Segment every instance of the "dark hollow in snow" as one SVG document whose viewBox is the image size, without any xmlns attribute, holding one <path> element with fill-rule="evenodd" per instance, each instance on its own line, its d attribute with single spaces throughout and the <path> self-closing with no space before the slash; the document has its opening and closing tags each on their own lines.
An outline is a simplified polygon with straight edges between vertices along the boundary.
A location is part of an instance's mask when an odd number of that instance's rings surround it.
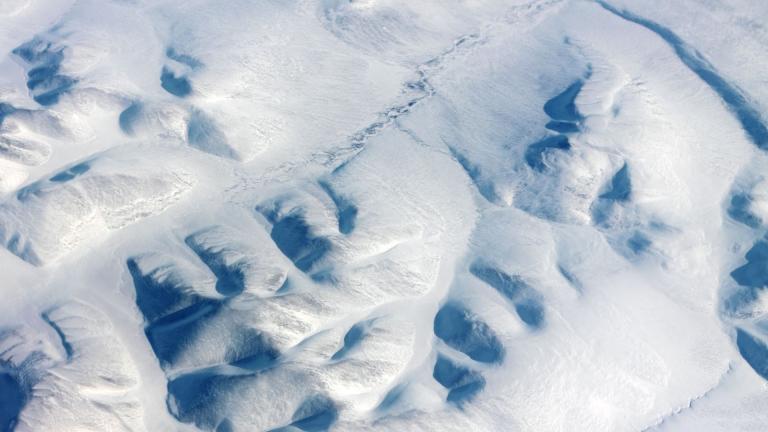
<svg viewBox="0 0 768 432">
<path fill-rule="evenodd" d="M 294 289 L 295 285 L 292 281 L 290 277 L 286 277 L 283 283 L 279 289 L 274 293 L 277 295 L 281 295 L 289 293 Z"/>
<path fill-rule="evenodd" d="M 68 169 L 62 171 L 51 177 L 49 181 L 56 182 L 65 182 L 73 179 L 85 173 L 90 170 L 90 165 L 84 162 L 73 166 Z"/>
<path fill-rule="evenodd" d="M 635 231 L 626 241 L 626 245 L 631 253 L 638 255 L 648 251 L 653 242 L 649 239 L 646 235 L 639 231 Z"/>
<path fill-rule="evenodd" d="M 537 171 L 542 172 L 546 167 L 544 160 L 545 153 L 551 149 L 556 150 L 569 150 L 571 147 L 570 143 L 567 137 L 563 135 L 556 135 L 554 136 L 549 136 L 529 145 L 525 152 L 525 160 L 528 166 Z"/>
<path fill-rule="evenodd" d="M 469 401 L 482 391 L 486 384 L 485 380 L 479 373 L 472 371 L 465 367 L 456 364 L 446 357 L 441 355 L 438 355 L 433 371 L 433 378 L 444 387 L 449 390 L 446 401 L 458 404 Z"/>
<path fill-rule="evenodd" d="M 331 358 L 333 360 L 338 360 L 343 358 L 352 350 L 359 345 L 362 340 L 366 336 L 370 321 L 366 321 L 355 324 L 351 327 L 345 335 L 343 347 L 336 352 Z"/>
<path fill-rule="evenodd" d="M 592 205 L 591 210 L 593 220 L 596 225 L 604 225 L 610 218 L 618 203 L 629 201 L 631 197 L 632 191 L 631 179 L 628 166 L 625 162 L 621 168 L 615 173 L 611 180 L 604 188 L 605 190 Z"/>
<path fill-rule="evenodd" d="M 578 79 L 563 91 L 550 99 L 544 105 L 542 110 L 552 119 L 544 127 L 560 134 L 547 136 L 528 146 L 524 156 L 527 165 L 533 169 L 540 172 L 545 169 L 544 156 L 550 150 L 569 150 L 571 145 L 566 134 L 571 134 L 579 131 L 579 124 L 583 119 L 576 108 L 575 101 L 585 81 Z"/>
<path fill-rule="evenodd" d="M 575 104 L 575 100 L 581 90 L 584 83 L 582 80 L 578 80 L 573 83 L 564 91 L 547 101 L 544 106 L 544 112 L 554 120 L 562 122 L 579 122 L 584 118 L 579 114 Z"/>
<path fill-rule="evenodd" d="M 62 48 L 56 48 L 50 43 L 36 37 L 14 49 L 13 53 L 31 66 L 27 74 L 27 86 L 34 100 L 41 105 L 48 106 L 56 104 L 59 100 L 60 96 L 69 91 L 76 84 L 76 80 L 68 76 L 59 73 L 64 56 Z"/>
<path fill-rule="evenodd" d="M 292 261 L 296 267 L 306 273 L 310 271 L 316 262 L 322 259 L 331 249 L 331 243 L 328 239 L 314 235 L 302 212 L 296 209 L 286 214 L 280 214 L 277 207 L 269 209 L 259 209 L 272 225 L 270 236 L 282 253 Z"/>
<path fill-rule="evenodd" d="M 456 149 L 452 147 L 448 147 L 452 155 L 470 178 L 480 193 L 488 202 L 495 203 L 499 201 L 496 189 L 493 183 L 485 179 L 481 171 L 480 167 L 472 163 L 469 159 Z"/>
<path fill-rule="evenodd" d="M 527 298 L 520 301 L 515 302 L 514 306 L 517 313 L 520 318 L 525 324 L 534 329 L 539 328 L 543 325 L 544 319 L 544 310 L 542 305 L 537 301 L 531 298 Z"/>
<path fill-rule="evenodd" d="M 215 289 L 224 296 L 231 296 L 239 294 L 243 292 L 245 288 L 245 273 L 247 270 L 246 266 L 243 262 L 239 261 L 232 263 L 227 263 L 224 255 L 220 249 L 209 247 L 205 247 L 203 242 L 198 241 L 197 235 L 194 234 L 187 237 L 185 241 L 187 245 L 191 248 L 211 271 L 217 279 Z"/>
<path fill-rule="evenodd" d="M 168 393 L 167 404 L 170 412 L 179 420 L 186 423 L 194 423 L 200 428 L 206 430 L 217 428 L 224 430 L 235 430 L 234 425 L 224 417 L 227 411 L 220 406 L 227 401 L 229 396 L 236 395 L 241 387 L 248 384 L 250 380 L 257 379 L 259 375 L 252 372 L 272 366 L 278 354 L 266 343 L 264 338 L 256 331 L 237 331 L 230 337 L 232 346 L 238 346 L 241 351 L 233 356 L 241 359 L 229 364 L 249 370 L 249 372 L 238 373 L 228 366 L 216 365 L 181 374 L 169 380 L 167 387 Z"/>
<path fill-rule="evenodd" d="M 330 427 L 338 418 L 338 410 L 332 400 L 323 395 L 317 395 L 306 399 L 293 415 L 293 421 L 290 426 L 297 428 L 302 431 L 309 432 L 318 432 L 327 431 Z"/>
<path fill-rule="evenodd" d="M 220 422 L 218 426 L 216 427 L 215 432 L 235 432 L 234 426 L 233 425 L 229 419 L 225 419 Z"/>
<path fill-rule="evenodd" d="M 151 323 L 146 327 L 145 332 L 155 354 L 163 367 L 171 366 L 178 360 L 178 356 L 197 339 L 198 334 L 208 323 L 208 319 L 221 312 L 222 302 L 206 298 L 188 307 L 165 316 Z"/>
<path fill-rule="evenodd" d="M 59 68 L 56 66 L 45 66 L 32 69 L 28 73 L 28 78 L 27 87 L 32 91 L 33 99 L 41 105 L 48 106 L 55 104 L 59 101 L 60 96 L 69 90 L 75 85 L 75 80 L 67 76 L 61 75 L 57 73 Z"/>
<path fill-rule="evenodd" d="M 768 286 L 768 242 L 761 240 L 754 244 L 745 256 L 747 263 L 731 272 L 731 276 L 738 284 L 743 286 L 757 289 L 761 289 Z"/>
<path fill-rule="evenodd" d="M 209 429 L 215 428 L 221 419 L 211 415 L 204 405 L 216 401 L 220 395 L 207 388 L 216 385 L 219 391 L 235 382 L 224 375 L 231 373 L 231 365 L 250 374 L 273 367 L 280 355 L 271 342 L 261 331 L 238 323 L 230 319 L 230 315 L 238 312 L 228 307 L 229 299 L 207 298 L 193 292 L 170 264 L 166 263 L 148 271 L 140 269 L 142 257 L 128 259 L 128 268 L 133 279 L 136 292 L 136 303 L 147 321 L 145 333 L 151 346 L 163 369 L 172 369 L 186 350 L 212 350 L 211 354 L 222 356 L 220 365 L 208 365 L 194 372 L 188 373 L 169 382 L 169 406 L 172 412 L 179 420 L 187 422 L 192 421 Z M 212 346 L 203 345 L 205 341 L 200 339 L 200 332 L 208 327 L 216 329 L 223 339 Z M 188 391 L 199 391 L 198 386 L 205 386 L 206 392 L 192 394 Z M 223 372 L 219 370 L 224 366 L 230 368 Z"/>
<path fill-rule="evenodd" d="M 44 180 L 40 180 L 20 188 L 16 194 L 16 198 L 20 201 L 23 202 L 27 200 L 40 194 L 44 184 Z"/>
<path fill-rule="evenodd" d="M 222 422 L 221 414 L 216 412 L 215 405 L 218 397 L 232 387 L 235 382 L 241 378 L 240 376 L 230 376 L 216 374 L 213 368 L 209 370 L 202 370 L 181 375 L 170 380 L 167 385 L 169 411 L 179 420 L 186 423 L 194 422 L 197 426 L 203 429 L 211 429 Z"/>
<path fill-rule="evenodd" d="M 188 96 L 192 91 L 192 87 L 187 78 L 182 76 L 178 77 L 171 70 L 164 66 L 161 73 L 161 85 L 168 93 L 181 98 Z"/>
<path fill-rule="evenodd" d="M 144 275 L 138 265 L 138 258 L 131 258 L 126 263 L 132 278 L 136 294 L 136 303 L 146 320 L 151 322 L 161 317 L 187 307 L 201 300 L 201 297 L 187 292 L 187 288 L 183 286 L 174 277 L 164 277 L 161 281 L 156 278 L 155 273 L 164 269 L 156 269 Z"/>
<path fill-rule="evenodd" d="M 512 302 L 519 317 L 524 322 L 530 327 L 535 328 L 540 328 L 544 321 L 544 309 L 539 299 L 540 295 L 527 283 L 520 276 L 514 275 L 509 275 L 498 269 L 479 262 L 475 262 L 470 267 L 470 272 L 476 277 L 492 287 Z"/>
<path fill-rule="evenodd" d="M 254 371 L 266 369 L 274 365 L 279 356 L 279 352 L 275 349 L 264 335 L 260 331 L 250 328 L 239 328 L 232 332 L 228 342 L 229 346 L 225 355 L 225 361 L 234 366 Z"/>
<path fill-rule="evenodd" d="M 447 303 L 436 314 L 434 322 L 434 333 L 450 347 L 465 354 L 473 360 L 484 363 L 502 363 L 505 351 L 499 339 L 490 327 L 469 311 L 464 306 L 457 303 Z"/>
<path fill-rule="evenodd" d="M 494 288 L 510 300 L 514 300 L 527 291 L 531 289 L 525 281 L 518 275 L 511 276 L 500 270 L 479 262 L 475 262 L 470 267 L 470 273 L 487 284 Z"/>
<path fill-rule="evenodd" d="M 197 68 L 202 67 L 202 62 L 192 56 L 185 54 L 180 53 L 170 46 L 166 51 L 166 57 L 177 62 L 184 64 L 188 66 L 193 69 Z"/>
<path fill-rule="evenodd" d="M 755 371 L 759 375 L 768 381 L 768 346 L 763 342 L 740 328 L 737 328 L 737 345 L 740 353 L 745 360 Z"/>
<path fill-rule="evenodd" d="M 0 102 L 0 124 L 1 126 L 6 116 L 10 114 L 12 114 L 18 110 L 15 107 L 10 104 L 2 102 Z"/>
<path fill-rule="evenodd" d="M 134 128 L 134 124 L 139 117 L 142 111 L 143 105 L 139 102 L 132 102 L 131 105 L 121 112 L 119 116 L 119 124 L 120 128 L 125 134 L 129 135 L 133 135 L 135 132 Z"/>
<path fill-rule="evenodd" d="M 600 198 L 608 200 L 619 201 L 626 201 L 630 198 L 632 189 L 631 186 L 631 181 L 628 166 L 625 162 L 622 167 L 614 175 L 606 192 L 600 195 Z"/>
<path fill-rule="evenodd" d="M 763 223 L 762 219 L 751 211 L 750 206 L 752 204 L 753 200 L 752 196 L 746 193 L 735 193 L 731 198 L 727 211 L 728 215 L 734 220 L 752 228 L 759 228 Z"/>
<path fill-rule="evenodd" d="M 558 271 L 569 284 L 574 287 L 577 291 L 581 292 L 582 288 L 581 283 L 575 274 L 574 274 L 569 270 L 561 264 L 557 264 Z"/>
<path fill-rule="evenodd" d="M 555 121 L 550 121 L 544 126 L 548 129 L 557 132 L 565 134 L 570 133 L 575 133 L 579 131 L 579 128 L 577 124 L 569 122 Z"/>
<path fill-rule="evenodd" d="M 391 389 L 385 396 L 381 402 L 376 408 L 376 412 L 377 411 L 381 412 L 386 411 L 396 405 L 402 396 L 405 391 L 407 387 L 407 383 L 400 383 Z"/>
<path fill-rule="evenodd" d="M 68 340 L 65 334 L 60 325 L 51 319 L 50 318 L 48 313 L 43 313 L 41 317 L 55 332 L 59 338 L 60 343 L 65 352 L 66 356 L 68 360 L 72 358 L 74 353 L 74 349 Z"/>
<path fill-rule="evenodd" d="M 10 252 L 22 259 L 34 265 L 41 265 L 42 263 L 33 247 L 33 243 L 27 240 L 27 238 L 18 232 L 4 232 L 0 228 L 0 245 L 7 238 L 5 245 L 9 252 Z"/>
<path fill-rule="evenodd" d="M 218 156 L 236 159 L 237 156 L 229 145 L 226 136 L 217 126 L 213 119 L 201 111 L 196 109 L 191 111 L 187 126 L 187 138 L 189 145 L 202 151 L 208 153 Z"/>
<path fill-rule="evenodd" d="M 0 432 L 12 432 L 15 428 L 20 413 L 27 401 L 28 395 L 16 375 L 4 370 L 3 366 L 0 362 Z"/>
<path fill-rule="evenodd" d="M 757 241 L 745 256 L 747 262 L 741 266 L 732 271 L 730 275 L 737 284 L 742 287 L 729 297 L 725 303 L 726 310 L 731 313 L 740 314 L 743 307 L 748 306 L 757 300 L 759 293 L 768 286 L 768 241 L 764 239 Z"/>
<path fill-rule="evenodd" d="M 337 209 L 336 213 L 338 221 L 339 232 L 343 234 L 350 234 L 355 228 L 356 220 L 358 212 L 358 208 L 348 199 L 340 195 L 333 190 L 329 183 L 325 182 L 320 182 L 321 186 L 332 200 L 334 203 Z"/>
<path fill-rule="evenodd" d="M 52 49 L 52 45 L 50 42 L 46 42 L 39 38 L 36 37 L 11 51 L 27 63 L 47 62 L 52 63 L 60 62 L 63 57 L 63 53 L 59 50 Z"/>
</svg>

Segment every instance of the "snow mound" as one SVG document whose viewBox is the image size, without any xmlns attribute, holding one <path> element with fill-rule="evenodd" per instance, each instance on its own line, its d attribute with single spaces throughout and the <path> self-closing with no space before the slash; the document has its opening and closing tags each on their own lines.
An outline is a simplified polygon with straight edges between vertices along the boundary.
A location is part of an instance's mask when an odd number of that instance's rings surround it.
<svg viewBox="0 0 768 432">
<path fill-rule="evenodd" d="M 101 236 L 164 210 L 180 199 L 181 195 L 193 185 L 192 177 L 180 168 L 150 167 L 140 170 L 123 162 L 116 162 L 103 155 L 63 170 L 47 179 L 41 180 L 24 187 L 0 206 L 0 241 L 8 250 L 32 264 L 41 265 L 55 261 L 85 242 L 96 240 Z"/>
<path fill-rule="evenodd" d="M 48 327 L 47 338 L 29 328 L 21 328 L 0 333 L 0 362 L 4 369 L 3 391 L 13 379 L 17 390 L 15 404 L 8 408 L 16 410 L 11 425 L 17 431 L 81 430 L 86 431 L 145 431 L 142 421 L 143 412 L 136 395 L 140 379 L 128 352 L 115 337 L 111 323 L 101 312 L 84 303 L 74 302 L 61 305 L 45 312 L 41 318 Z"/>
</svg>

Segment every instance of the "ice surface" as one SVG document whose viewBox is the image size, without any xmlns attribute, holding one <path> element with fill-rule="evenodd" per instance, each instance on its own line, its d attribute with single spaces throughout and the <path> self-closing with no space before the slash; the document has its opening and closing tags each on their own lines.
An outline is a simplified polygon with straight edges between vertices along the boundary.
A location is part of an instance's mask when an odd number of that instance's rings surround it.
<svg viewBox="0 0 768 432">
<path fill-rule="evenodd" d="M 0 431 L 563 431 L 763 431 L 768 423 L 768 181 L 767 4 L 754 0 L 681 1 L 647 0 L 425 0 L 189 1 L 5 0 L 0 9 L 0 292 Z"/>
</svg>

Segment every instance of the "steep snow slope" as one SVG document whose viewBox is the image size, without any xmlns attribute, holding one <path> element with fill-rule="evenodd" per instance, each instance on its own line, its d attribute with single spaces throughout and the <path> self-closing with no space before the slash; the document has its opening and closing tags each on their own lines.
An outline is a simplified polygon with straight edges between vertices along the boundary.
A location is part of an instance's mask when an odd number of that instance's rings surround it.
<svg viewBox="0 0 768 432">
<path fill-rule="evenodd" d="M 768 147 L 768 98 L 763 85 L 768 8 L 757 1 L 485 0 L 319 0 L 275 1 L 11 0 L 0 5 L 0 284 L 7 300 L 0 304 L 0 430 L 179 431 L 461 430 L 580 431 L 698 430 L 761 431 L 768 427 L 768 306 L 766 151 Z"/>
</svg>

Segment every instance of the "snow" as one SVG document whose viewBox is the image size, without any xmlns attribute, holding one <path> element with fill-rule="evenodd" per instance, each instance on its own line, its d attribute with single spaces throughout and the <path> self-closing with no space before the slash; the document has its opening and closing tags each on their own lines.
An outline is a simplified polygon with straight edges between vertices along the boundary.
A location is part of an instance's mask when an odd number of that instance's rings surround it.
<svg viewBox="0 0 768 432">
<path fill-rule="evenodd" d="M 766 58 L 768 7 L 756 0 L 470 0 L 319 0 L 283 1 L 7 0 L 0 7 L 0 268 L 0 431 L 105 431 L 400 430 L 638 431 L 642 430 L 761 431 L 768 426 L 768 239 Z"/>
</svg>

